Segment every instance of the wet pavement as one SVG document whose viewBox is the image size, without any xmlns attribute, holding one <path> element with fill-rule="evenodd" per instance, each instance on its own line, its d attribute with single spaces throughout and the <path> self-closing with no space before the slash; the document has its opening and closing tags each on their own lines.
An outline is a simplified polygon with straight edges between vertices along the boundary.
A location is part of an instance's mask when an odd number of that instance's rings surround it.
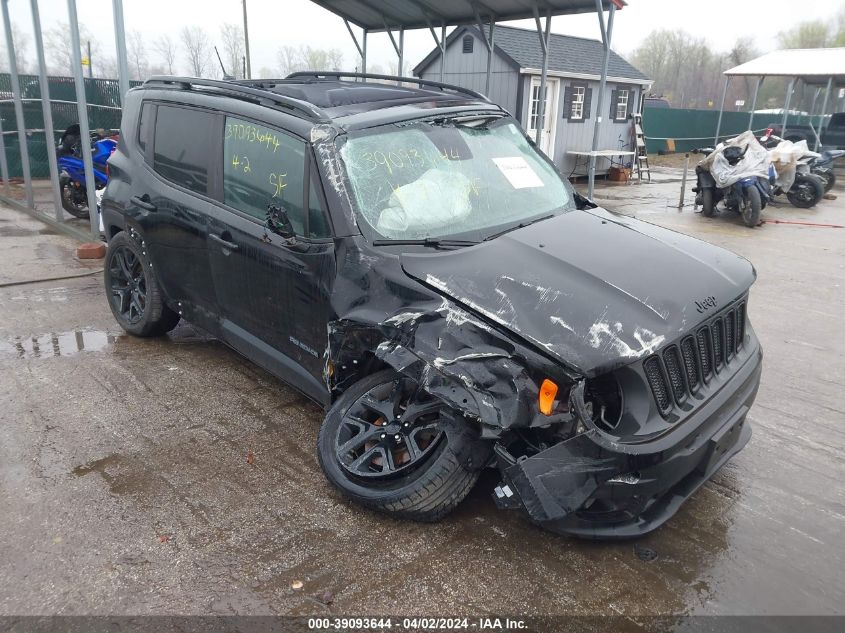
<svg viewBox="0 0 845 633">
<path fill-rule="evenodd" d="M 607 206 L 727 247 L 750 258 L 759 273 L 748 310 L 765 351 L 764 374 L 757 402 L 748 416 L 755 430 L 750 445 L 699 491 L 666 526 L 635 542 L 599 543 L 569 539 L 534 528 L 521 515 L 496 510 L 490 496 L 497 477 L 486 475 L 456 512 L 435 525 L 401 522 L 367 512 L 342 500 L 323 478 L 314 452 L 321 411 L 273 377 L 189 325 L 180 325 L 169 337 L 144 341 L 123 335 L 107 310 L 95 264 L 74 260 L 74 243 L 14 210 L 0 210 L 0 614 L 502 614 L 843 614 L 845 534 L 845 325 L 845 229 L 774 223 L 750 231 L 732 217 L 705 219 L 686 207 L 679 213 L 677 172 L 668 172 L 655 185 L 600 187 L 597 198 Z M 822 224 L 845 224 L 845 188 L 838 199 L 804 212 L 786 205 L 766 211 L 766 217 Z M 16 282 L 92 273 L 87 276 L 40 283 Z"/>
</svg>

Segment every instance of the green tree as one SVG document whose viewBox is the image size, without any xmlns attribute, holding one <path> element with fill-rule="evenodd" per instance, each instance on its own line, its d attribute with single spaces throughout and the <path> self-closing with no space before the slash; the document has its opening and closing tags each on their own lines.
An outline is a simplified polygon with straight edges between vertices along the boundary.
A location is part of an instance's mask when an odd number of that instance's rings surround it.
<svg viewBox="0 0 845 633">
<path fill-rule="evenodd" d="M 826 22 L 821 20 L 809 21 L 800 23 L 790 29 L 778 33 L 777 39 L 780 49 L 819 48 L 826 47 L 832 38 L 831 34 L 831 30 Z"/>
</svg>

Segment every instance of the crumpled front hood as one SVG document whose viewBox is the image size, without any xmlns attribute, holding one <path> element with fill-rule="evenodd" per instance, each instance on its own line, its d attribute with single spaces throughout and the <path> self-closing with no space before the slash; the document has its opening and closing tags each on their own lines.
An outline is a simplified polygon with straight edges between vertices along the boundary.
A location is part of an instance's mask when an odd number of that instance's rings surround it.
<svg viewBox="0 0 845 633">
<path fill-rule="evenodd" d="M 402 265 L 407 274 L 528 341 L 586 376 L 597 375 L 645 356 L 689 330 L 746 292 L 755 279 L 754 267 L 742 257 L 702 241 L 637 220 L 596 209 L 589 211 L 573 211 L 517 230 L 477 246 L 433 254 L 403 254 Z"/>
</svg>

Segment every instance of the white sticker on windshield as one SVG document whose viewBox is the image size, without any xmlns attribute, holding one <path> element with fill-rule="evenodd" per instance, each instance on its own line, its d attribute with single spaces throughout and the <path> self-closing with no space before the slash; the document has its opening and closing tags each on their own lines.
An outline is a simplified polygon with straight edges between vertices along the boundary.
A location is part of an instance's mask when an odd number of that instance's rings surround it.
<svg viewBox="0 0 845 633">
<path fill-rule="evenodd" d="M 542 181 L 524 158 L 520 156 L 514 157 L 504 157 L 492 159 L 502 173 L 515 189 L 539 187 L 545 186 Z"/>
</svg>

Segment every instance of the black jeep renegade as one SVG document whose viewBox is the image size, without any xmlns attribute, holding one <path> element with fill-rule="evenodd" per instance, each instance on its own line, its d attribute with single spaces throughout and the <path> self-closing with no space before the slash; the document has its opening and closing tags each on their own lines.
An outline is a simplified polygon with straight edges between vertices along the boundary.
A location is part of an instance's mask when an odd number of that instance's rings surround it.
<svg viewBox="0 0 845 633">
<path fill-rule="evenodd" d="M 502 474 L 493 496 L 500 507 L 523 509 L 532 520 L 556 531 L 590 537 L 622 537 L 642 534 L 665 522 L 694 491 L 747 443 L 752 430 L 744 420 L 757 392 L 763 354 L 745 313 L 755 269 L 739 256 L 690 237 L 605 211 L 578 195 L 507 112 L 472 91 L 431 82 L 329 73 L 300 73 L 283 80 L 230 82 L 160 76 L 129 92 L 103 204 L 103 219 L 109 242 L 104 289 L 114 315 L 125 331 L 138 336 L 164 335 L 183 318 L 201 327 L 319 403 L 327 410 L 316 449 L 326 476 L 344 495 L 368 507 L 411 519 L 437 520 L 461 502 L 486 466 Z"/>
</svg>

